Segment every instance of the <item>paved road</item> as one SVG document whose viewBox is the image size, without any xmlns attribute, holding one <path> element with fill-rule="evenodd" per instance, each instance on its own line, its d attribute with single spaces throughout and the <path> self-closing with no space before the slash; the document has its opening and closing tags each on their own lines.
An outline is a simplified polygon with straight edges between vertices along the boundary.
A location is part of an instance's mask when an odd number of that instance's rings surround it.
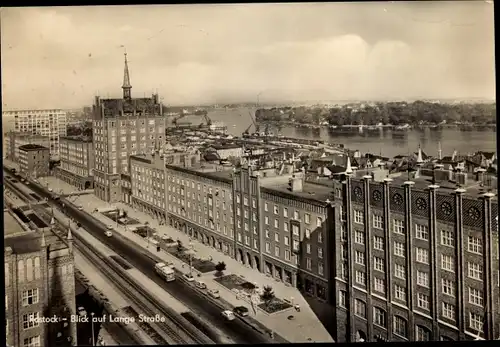
<svg viewBox="0 0 500 347">
<path fill-rule="evenodd" d="M 113 237 L 109 238 L 105 236 L 105 226 L 86 213 L 78 210 L 71 205 L 66 203 L 65 208 L 68 215 L 78 222 L 96 238 L 120 255 L 124 257 L 128 262 L 155 282 L 173 296 L 182 302 L 203 319 L 213 324 L 236 343 L 249 344 L 269 343 L 268 337 L 258 332 L 239 319 L 228 321 L 224 320 L 221 315 L 221 309 L 200 293 L 182 281 L 175 281 L 167 283 L 157 276 L 154 270 L 155 261 L 142 251 L 144 250 L 134 248 L 127 240 L 117 233 L 113 233 Z M 50 193 L 43 188 L 31 183 L 29 187 L 41 196 L 50 198 Z M 55 201 L 62 208 L 65 199 Z"/>
</svg>

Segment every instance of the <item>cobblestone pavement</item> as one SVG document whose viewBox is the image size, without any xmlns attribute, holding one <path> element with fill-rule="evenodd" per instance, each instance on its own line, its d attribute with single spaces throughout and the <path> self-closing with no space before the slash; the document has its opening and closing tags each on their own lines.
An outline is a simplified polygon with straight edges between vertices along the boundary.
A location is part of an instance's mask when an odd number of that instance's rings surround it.
<svg viewBox="0 0 500 347">
<path fill-rule="evenodd" d="M 126 210 L 129 216 L 136 219 L 142 224 L 147 221 L 160 235 L 166 234 L 175 240 L 179 239 L 185 246 L 191 244 L 197 257 L 211 260 L 215 263 L 222 261 L 226 263 L 227 269 L 224 274 L 235 273 L 252 283 L 256 283 L 260 287 L 268 285 L 272 287 L 277 297 L 281 299 L 286 299 L 294 304 L 298 304 L 301 310 L 297 313 L 293 307 L 277 313 L 269 314 L 259 308 L 255 315 L 248 301 L 237 298 L 235 293 L 215 281 L 214 272 L 202 274 L 196 278 L 206 283 L 208 289 L 217 289 L 225 300 L 234 306 L 247 306 L 250 310 L 251 315 L 262 324 L 282 336 L 290 342 L 334 342 L 330 335 L 316 316 L 302 295 L 296 288 L 290 287 L 246 266 L 208 246 L 202 244 L 196 240 L 191 240 L 189 236 L 169 226 L 160 226 L 157 221 L 144 213 L 134 210 L 131 206 L 121 203 L 116 203 L 112 206 Z M 112 224 L 119 233 L 143 247 L 148 248 L 163 261 L 172 262 L 178 270 L 189 273 L 189 266 L 170 254 L 164 251 L 157 253 L 149 243 L 139 236 L 127 230 L 123 226 L 114 224 L 113 221 L 100 213 L 92 213 L 95 208 L 103 208 L 111 205 L 90 194 L 79 197 L 79 203 L 83 206 L 84 210 L 106 224 Z M 293 315 L 293 321 L 287 318 Z"/>
</svg>

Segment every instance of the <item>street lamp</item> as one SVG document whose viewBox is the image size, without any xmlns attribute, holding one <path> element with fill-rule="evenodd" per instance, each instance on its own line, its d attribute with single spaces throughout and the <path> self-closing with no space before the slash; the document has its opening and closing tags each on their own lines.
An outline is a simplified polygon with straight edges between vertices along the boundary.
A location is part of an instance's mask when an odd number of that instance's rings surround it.
<svg viewBox="0 0 500 347">
<path fill-rule="evenodd" d="M 95 346 L 94 329 L 94 312 L 91 312 L 91 320 L 92 336 L 92 346 Z"/>
</svg>

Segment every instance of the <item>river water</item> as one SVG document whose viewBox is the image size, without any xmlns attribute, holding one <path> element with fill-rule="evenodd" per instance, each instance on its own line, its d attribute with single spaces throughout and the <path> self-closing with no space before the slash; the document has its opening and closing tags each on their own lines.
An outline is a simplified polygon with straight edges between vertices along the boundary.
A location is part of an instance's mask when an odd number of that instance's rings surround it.
<svg viewBox="0 0 500 347">
<path fill-rule="evenodd" d="M 387 157 L 392 157 L 399 154 L 406 155 L 409 151 L 415 152 L 420 144 L 425 154 L 437 156 L 439 146 L 441 142 L 442 156 L 451 156 L 455 149 L 460 155 L 479 151 L 485 151 L 496 152 L 496 133 L 490 130 L 486 131 L 476 130 L 464 131 L 454 128 L 416 128 L 406 131 L 394 131 L 390 129 L 365 130 L 361 133 L 356 129 L 349 131 L 332 130 L 327 128 L 315 129 L 291 127 L 283 127 L 279 130 L 270 128 L 275 134 L 279 132 L 282 136 L 310 139 L 320 139 L 333 143 L 344 144 L 346 148 L 359 150 L 363 153 L 381 154 Z M 216 110 L 208 112 L 208 117 L 213 121 L 220 121 L 226 124 L 231 135 L 240 136 L 252 122 L 249 113 L 255 114 L 255 108 L 242 108 L 229 110 Z M 189 119 L 194 124 L 201 122 L 202 118 L 198 117 Z M 253 124 L 249 131 L 255 132 Z"/>
</svg>

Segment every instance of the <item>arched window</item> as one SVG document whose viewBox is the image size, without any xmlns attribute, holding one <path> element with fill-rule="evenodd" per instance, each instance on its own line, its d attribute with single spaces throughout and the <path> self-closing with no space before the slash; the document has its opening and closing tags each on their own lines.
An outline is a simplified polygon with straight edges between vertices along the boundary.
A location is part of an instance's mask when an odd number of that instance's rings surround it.
<svg viewBox="0 0 500 347">
<path fill-rule="evenodd" d="M 25 269 L 24 267 L 25 265 L 23 260 L 19 260 L 18 263 L 18 281 L 20 282 L 24 282 L 25 280 Z"/>
<path fill-rule="evenodd" d="M 357 299 L 355 301 L 355 315 L 360 316 L 358 317 L 366 318 L 366 304 L 364 301 Z"/>
<path fill-rule="evenodd" d="M 33 279 L 33 260 L 30 258 L 26 260 L 26 273 L 27 281 L 32 281 Z"/>
<path fill-rule="evenodd" d="M 34 264 L 35 275 L 35 279 L 40 279 L 41 275 L 40 261 L 40 257 L 35 257 Z"/>
<path fill-rule="evenodd" d="M 394 322 L 393 326 L 394 330 L 394 334 L 398 335 L 402 337 L 407 338 L 407 320 L 399 316 L 394 316 Z"/>
<path fill-rule="evenodd" d="M 374 324 L 385 328 L 386 326 L 386 312 L 382 309 L 378 307 L 374 306 L 373 311 L 373 318 Z"/>
<path fill-rule="evenodd" d="M 416 327 L 415 334 L 415 340 L 418 341 L 430 341 L 431 339 L 431 334 L 430 330 L 425 327 L 417 325 Z"/>
</svg>

